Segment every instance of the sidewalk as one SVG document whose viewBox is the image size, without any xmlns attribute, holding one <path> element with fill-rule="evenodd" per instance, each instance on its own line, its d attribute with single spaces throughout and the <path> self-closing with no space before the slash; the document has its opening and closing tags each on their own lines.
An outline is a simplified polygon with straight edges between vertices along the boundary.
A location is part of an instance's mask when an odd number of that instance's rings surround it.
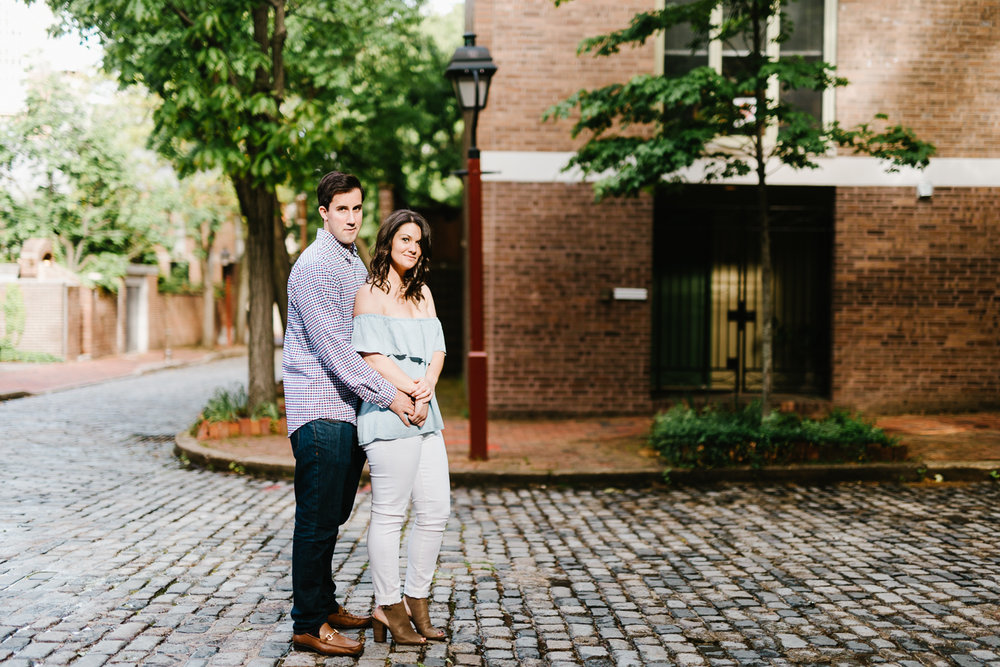
<svg viewBox="0 0 1000 667">
<path fill-rule="evenodd" d="M 489 425 L 488 461 L 470 461 L 468 421 L 464 419 L 445 418 L 445 431 L 452 481 L 461 484 L 486 483 L 590 483 L 628 485 L 664 482 L 663 466 L 645 442 L 652 416 L 565 420 L 492 420 Z M 945 481 L 989 480 L 991 471 L 1000 469 L 1000 412 L 951 415 L 904 415 L 879 418 L 876 423 L 909 447 L 909 460 L 904 463 L 786 466 L 755 470 L 739 468 L 709 471 L 672 470 L 669 476 L 672 483 L 694 483 L 728 481 L 788 481 L 804 483 L 843 481 L 917 481 L 939 477 Z M 174 350 L 169 359 L 162 351 L 77 362 L 46 364 L 0 363 L 0 400 L 72 388 L 161 369 L 245 354 L 245 348 L 237 347 L 212 351 L 188 348 Z M 219 469 L 290 477 L 295 465 L 286 436 L 275 435 L 200 442 L 184 432 L 177 437 L 177 450 L 193 462 Z"/>
<path fill-rule="evenodd" d="M 652 420 L 649 416 L 578 420 L 494 420 L 489 423 L 488 461 L 472 461 L 469 457 L 468 420 L 445 418 L 445 435 L 452 481 L 457 484 L 590 484 L 628 486 L 664 483 L 664 467 L 645 441 Z M 908 446 L 909 460 L 897 463 L 793 465 L 759 469 L 733 468 L 714 470 L 673 470 L 668 474 L 671 484 L 762 481 L 810 484 L 849 481 L 889 482 L 935 480 L 951 482 L 989 480 L 993 470 L 1000 470 L 1000 414 L 984 413 L 970 415 L 894 416 L 876 422 Z M 196 463 L 218 469 L 290 477 L 295 468 L 287 438 L 281 435 L 200 441 L 183 432 L 177 436 L 177 451 Z"/>
<path fill-rule="evenodd" d="M 69 389 L 173 367 L 206 362 L 221 358 L 245 355 L 246 351 L 242 345 L 214 350 L 208 350 L 200 348 L 174 348 L 168 354 L 162 350 L 71 362 L 37 363 L 0 362 L 0 401 L 36 394 L 41 394 Z"/>
</svg>

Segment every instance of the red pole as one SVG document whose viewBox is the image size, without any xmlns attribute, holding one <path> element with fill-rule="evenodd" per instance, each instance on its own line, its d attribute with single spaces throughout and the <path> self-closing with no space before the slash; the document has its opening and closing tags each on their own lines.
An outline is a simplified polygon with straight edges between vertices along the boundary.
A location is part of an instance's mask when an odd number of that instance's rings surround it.
<svg viewBox="0 0 1000 667">
<path fill-rule="evenodd" d="M 484 336 L 482 217 L 481 169 L 478 148 L 469 149 L 467 186 L 469 221 L 468 244 L 469 272 L 470 342 L 468 356 L 468 387 L 469 409 L 470 460 L 487 460 L 487 358 L 485 350 Z"/>
</svg>

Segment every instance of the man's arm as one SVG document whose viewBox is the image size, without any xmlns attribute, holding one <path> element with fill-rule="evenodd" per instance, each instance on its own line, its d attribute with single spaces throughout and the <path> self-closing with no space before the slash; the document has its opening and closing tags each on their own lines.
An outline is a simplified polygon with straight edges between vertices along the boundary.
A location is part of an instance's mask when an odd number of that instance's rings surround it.
<svg viewBox="0 0 1000 667">
<path fill-rule="evenodd" d="M 351 391 L 364 400 L 392 410 L 398 394 L 395 386 L 366 364 L 351 345 L 352 313 L 343 311 L 340 301 L 341 286 L 329 269 L 320 262 L 303 267 L 296 286 L 290 289 L 291 295 L 296 301 L 310 345 L 319 358 L 321 364 Z"/>
</svg>

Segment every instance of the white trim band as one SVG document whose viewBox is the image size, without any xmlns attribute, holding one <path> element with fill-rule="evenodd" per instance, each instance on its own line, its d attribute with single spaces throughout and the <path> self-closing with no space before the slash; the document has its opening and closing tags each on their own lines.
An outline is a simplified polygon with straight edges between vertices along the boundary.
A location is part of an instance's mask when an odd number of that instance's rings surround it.
<svg viewBox="0 0 1000 667">
<path fill-rule="evenodd" d="M 928 181 L 935 187 L 1000 187 L 1000 159 L 986 158 L 934 158 L 923 173 L 915 169 L 905 168 L 895 173 L 886 173 L 884 161 L 869 157 L 838 156 L 829 158 L 817 158 L 819 168 L 796 170 L 778 163 L 768 169 L 768 181 L 769 185 L 893 187 L 912 187 L 923 181 Z M 498 182 L 547 183 L 578 183 L 584 180 L 580 171 L 576 169 L 566 172 L 561 171 L 575 153 L 570 152 L 483 151 L 481 156 L 484 181 Z M 687 182 L 700 182 L 703 172 L 697 165 L 685 173 Z M 756 176 L 751 175 L 719 182 L 734 184 L 755 184 Z M 598 180 L 598 175 L 591 175 L 585 181 L 590 182 Z"/>
</svg>

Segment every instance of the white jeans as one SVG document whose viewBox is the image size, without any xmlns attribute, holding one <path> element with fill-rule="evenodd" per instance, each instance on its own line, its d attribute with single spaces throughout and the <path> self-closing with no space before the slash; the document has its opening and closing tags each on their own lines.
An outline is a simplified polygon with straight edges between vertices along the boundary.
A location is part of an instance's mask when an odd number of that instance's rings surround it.
<svg viewBox="0 0 1000 667">
<path fill-rule="evenodd" d="M 408 540 L 405 594 L 414 598 L 428 598 L 444 531 L 450 512 L 450 485 L 446 448 L 440 432 L 403 439 L 371 442 L 364 447 L 369 463 L 372 490 L 371 517 L 368 538 L 368 550 L 376 605 L 389 605 L 401 602 L 399 564 L 401 532 L 406 518 L 407 506 L 412 496 L 415 519 Z"/>
</svg>

